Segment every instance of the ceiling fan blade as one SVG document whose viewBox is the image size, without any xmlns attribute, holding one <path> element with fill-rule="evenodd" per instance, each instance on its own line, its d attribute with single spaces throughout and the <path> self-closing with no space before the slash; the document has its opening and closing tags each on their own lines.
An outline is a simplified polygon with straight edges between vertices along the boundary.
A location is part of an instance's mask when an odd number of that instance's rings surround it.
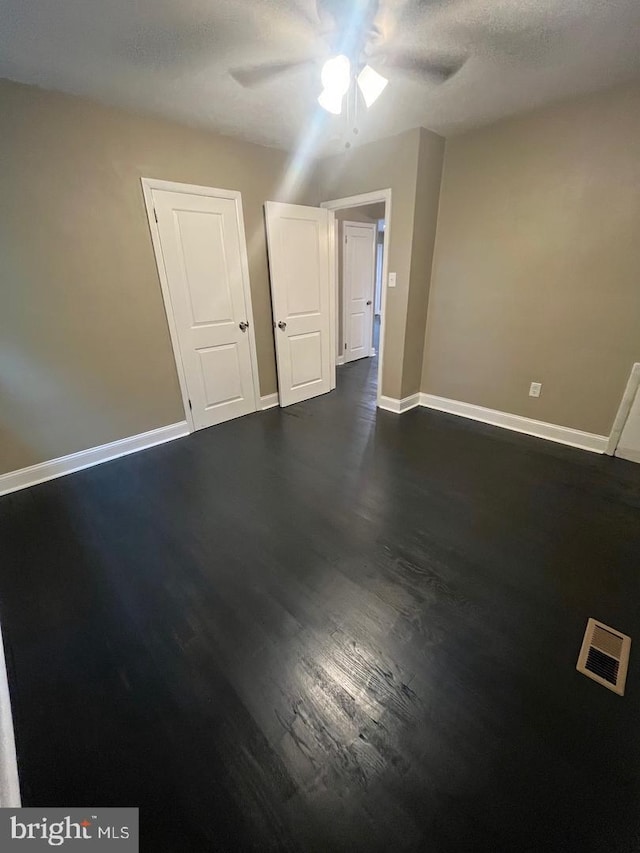
<svg viewBox="0 0 640 853">
<path fill-rule="evenodd" d="M 393 69 L 416 77 L 427 78 L 433 82 L 442 83 L 447 81 L 459 71 L 466 61 L 467 57 L 451 57 L 429 58 L 407 52 L 380 53 L 381 61 L 385 69 Z M 374 67 L 377 63 L 373 57 L 371 63 Z"/>
<path fill-rule="evenodd" d="M 251 88 L 268 83 L 286 73 L 313 63 L 314 59 L 304 59 L 295 61 L 272 63 L 268 63 L 255 66 L 249 66 L 232 69 L 229 72 L 231 77 L 244 88 Z"/>
<path fill-rule="evenodd" d="M 402 24 L 414 24 L 418 22 L 421 17 L 432 12 L 442 5 L 452 5 L 452 0 L 401 0 L 399 12 L 399 19 Z"/>
<path fill-rule="evenodd" d="M 437 12 L 444 6 L 451 6 L 464 0 L 379 0 L 371 31 L 373 37 L 370 41 L 374 52 L 376 48 L 384 44 L 388 44 L 398 33 L 411 32 L 420 26 L 426 16 Z"/>
</svg>

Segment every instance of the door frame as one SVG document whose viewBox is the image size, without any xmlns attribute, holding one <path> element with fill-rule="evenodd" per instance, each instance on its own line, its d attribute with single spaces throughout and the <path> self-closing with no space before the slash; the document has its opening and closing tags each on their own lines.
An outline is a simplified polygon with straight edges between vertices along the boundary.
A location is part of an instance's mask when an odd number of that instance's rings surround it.
<svg viewBox="0 0 640 853">
<path fill-rule="evenodd" d="M 606 455 L 614 456 L 620 440 L 625 425 L 636 397 L 636 394 L 640 393 L 640 363 L 634 363 L 613 425 L 605 452 Z"/>
<path fill-rule="evenodd" d="M 246 238 L 243 217 L 242 200 L 240 191 L 180 183 L 158 179 L 141 177 L 141 182 L 145 206 L 164 305 L 181 393 L 185 416 L 190 434 L 196 430 L 190 407 L 186 376 L 179 344 L 178 331 L 175 319 L 163 255 L 159 229 L 154 207 L 152 192 L 157 190 L 233 200 L 235 204 L 236 218 L 239 230 L 240 258 L 243 292 L 247 316 L 254 397 L 256 412 L 260 407 L 260 392 L 254 319 L 252 307 Z"/>
<path fill-rule="evenodd" d="M 372 281 L 371 292 L 372 317 L 371 330 L 371 334 L 368 347 L 367 357 L 375 356 L 375 351 L 373 347 L 373 329 L 375 317 L 375 304 L 374 306 L 375 292 L 376 254 L 377 223 L 371 222 L 362 222 L 346 220 L 342 220 L 343 234 L 346 226 L 364 227 L 369 230 L 373 229 L 374 234 L 373 249 L 373 265 L 374 277 Z M 343 249 L 342 277 L 343 285 L 343 294 L 342 309 L 343 321 L 342 325 L 343 341 L 347 339 L 347 308 L 348 302 L 347 298 L 346 281 L 347 251 L 346 253 L 346 245 Z M 344 363 L 349 363 L 344 355 Z"/>
<path fill-rule="evenodd" d="M 347 208 L 363 206 L 383 201 L 385 205 L 385 229 L 383 233 L 383 260 L 381 306 L 381 319 L 379 343 L 376 405 L 379 407 L 382 394 L 382 383 L 385 343 L 385 332 L 386 326 L 389 252 L 391 225 L 392 199 L 392 190 L 389 188 L 321 202 L 320 206 L 334 211 Z M 337 244 L 335 244 L 335 252 L 334 269 L 337 270 Z M 336 274 L 336 280 L 334 286 L 336 290 L 336 306 L 337 298 L 338 279 Z M 335 328 L 337 329 L 339 321 L 336 310 Z"/>
</svg>

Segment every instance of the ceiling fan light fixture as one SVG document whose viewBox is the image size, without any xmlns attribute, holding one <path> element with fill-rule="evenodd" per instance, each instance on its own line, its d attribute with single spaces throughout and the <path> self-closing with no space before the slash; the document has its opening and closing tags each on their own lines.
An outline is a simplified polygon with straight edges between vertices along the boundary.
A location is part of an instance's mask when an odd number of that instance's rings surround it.
<svg viewBox="0 0 640 853">
<path fill-rule="evenodd" d="M 333 94 L 342 96 L 348 91 L 351 81 L 351 64 L 349 59 L 345 54 L 341 54 L 328 59 L 324 64 L 321 71 L 321 80 L 324 90 Z"/>
<path fill-rule="evenodd" d="M 369 65 L 365 65 L 357 78 L 358 86 L 368 108 L 377 100 L 388 84 L 388 79 L 378 73 Z"/>
<path fill-rule="evenodd" d="M 335 115 L 340 115 L 342 111 L 342 104 L 344 96 L 344 93 L 338 93 L 332 90 L 325 88 L 318 98 L 318 103 L 327 111 Z"/>
</svg>

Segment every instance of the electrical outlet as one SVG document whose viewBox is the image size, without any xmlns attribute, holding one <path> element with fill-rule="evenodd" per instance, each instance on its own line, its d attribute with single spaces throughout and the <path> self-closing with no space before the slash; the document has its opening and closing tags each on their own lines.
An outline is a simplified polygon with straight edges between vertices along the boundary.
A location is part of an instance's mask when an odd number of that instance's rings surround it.
<svg viewBox="0 0 640 853">
<path fill-rule="evenodd" d="M 542 383 L 536 382 L 532 382 L 530 385 L 529 396 L 537 398 L 541 393 Z"/>
<path fill-rule="evenodd" d="M 388 276 L 388 288 L 392 288 L 396 287 L 396 273 L 394 272 L 390 272 Z"/>
</svg>

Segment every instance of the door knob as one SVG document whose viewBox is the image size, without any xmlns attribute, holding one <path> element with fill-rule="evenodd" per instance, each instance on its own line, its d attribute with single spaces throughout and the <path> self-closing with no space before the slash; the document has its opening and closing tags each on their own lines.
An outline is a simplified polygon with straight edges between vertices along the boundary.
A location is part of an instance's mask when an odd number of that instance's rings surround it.
<svg viewBox="0 0 640 853">
<path fill-rule="evenodd" d="M 239 323 L 239 327 L 242 332 L 246 332 L 247 328 L 249 327 L 249 323 L 246 321 L 242 321 Z"/>
<path fill-rule="evenodd" d="M 286 328 L 287 323 L 283 321 L 279 321 L 278 323 L 278 327 L 282 330 L 284 331 Z"/>
<path fill-rule="evenodd" d="M 366 303 L 367 306 L 372 304 L 372 300 L 368 300 Z"/>
</svg>

